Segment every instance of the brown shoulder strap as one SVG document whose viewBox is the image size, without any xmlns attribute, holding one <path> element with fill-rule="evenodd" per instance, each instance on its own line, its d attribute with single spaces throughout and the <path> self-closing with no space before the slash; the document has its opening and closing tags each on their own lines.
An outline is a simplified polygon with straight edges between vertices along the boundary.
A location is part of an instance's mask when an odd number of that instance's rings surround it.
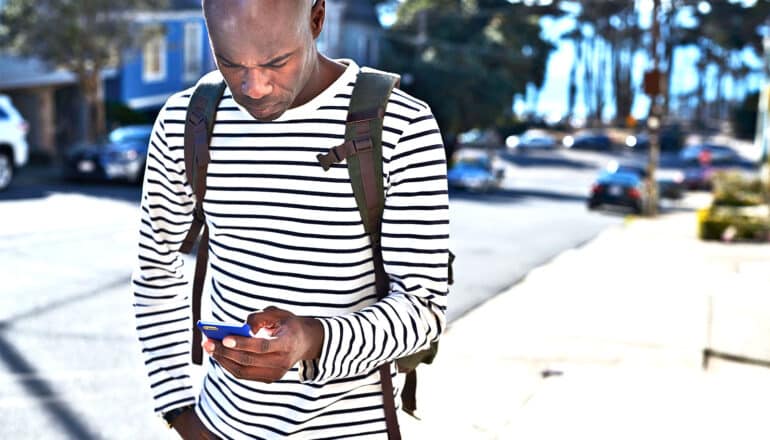
<svg viewBox="0 0 770 440">
<path fill-rule="evenodd" d="M 208 230 L 206 226 L 203 205 L 206 189 L 207 166 L 210 160 L 209 145 L 218 106 L 225 88 L 224 80 L 217 70 L 204 76 L 198 83 L 188 105 L 184 134 L 185 173 L 195 195 L 195 202 L 192 224 L 179 250 L 184 253 L 190 253 L 203 230 L 198 246 L 192 294 L 192 362 L 200 366 L 202 360 L 201 336 L 195 325 L 200 318 L 201 300 L 208 262 Z"/>
<path fill-rule="evenodd" d="M 377 295 L 382 298 L 389 294 L 389 284 L 387 275 L 384 270 L 380 241 L 381 221 L 384 204 L 384 194 L 382 174 L 382 130 L 386 106 L 393 88 L 398 86 L 399 76 L 378 72 L 359 72 L 351 98 L 347 120 L 345 142 L 326 153 L 318 155 L 318 160 L 326 171 L 334 164 L 346 160 L 351 183 L 362 220 L 371 242 Z M 401 440 L 393 390 L 390 363 L 384 363 L 379 369 L 387 431 L 389 440 Z"/>
</svg>

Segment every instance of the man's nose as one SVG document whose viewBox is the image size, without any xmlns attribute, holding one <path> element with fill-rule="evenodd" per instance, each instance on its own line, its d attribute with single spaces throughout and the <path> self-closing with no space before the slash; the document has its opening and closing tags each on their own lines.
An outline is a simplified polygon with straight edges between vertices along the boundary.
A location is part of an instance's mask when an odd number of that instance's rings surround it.
<svg viewBox="0 0 770 440">
<path fill-rule="evenodd" d="M 273 89 L 269 75 L 268 75 L 260 69 L 248 69 L 242 81 L 241 88 L 242 93 L 251 98 L 257 100 L 269 95 L 272 93 Z"/>
</svg>

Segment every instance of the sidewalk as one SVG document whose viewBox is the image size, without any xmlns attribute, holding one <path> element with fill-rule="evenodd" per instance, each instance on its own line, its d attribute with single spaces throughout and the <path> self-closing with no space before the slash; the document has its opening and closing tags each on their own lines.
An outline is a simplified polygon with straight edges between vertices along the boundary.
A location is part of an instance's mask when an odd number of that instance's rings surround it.
<svg viewBox="0 0 770 440">
<path fill-rule="evenodd" d="M 436 365 L 420 367 L 418 402 L 421 423 L 403 415 L 400 419 L 405 438 L 530 439 L 770 439 L 766 413 L 770 405 L 770 369 L 712 359 L 707 370 L 702 369 L 702 350 L 717 343 L 754 352 L 761 346 L 770 360 L 770 301 L 764 298 L 770 287 L 770 244 L 727 244 L 697 241 L 695 212 L 676 212 L 653 219 L 637 219 L 605 232 L 579 249 L 567 251 L 548 264 L 532 272 L 525 280 L 453 323 L 443 339 Z"/>
</svg>

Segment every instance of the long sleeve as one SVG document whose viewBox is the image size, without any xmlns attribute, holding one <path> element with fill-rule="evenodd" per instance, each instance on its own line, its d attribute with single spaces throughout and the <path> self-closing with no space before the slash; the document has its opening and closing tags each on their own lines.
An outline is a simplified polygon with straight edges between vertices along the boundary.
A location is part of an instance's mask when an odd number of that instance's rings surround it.
<svg viewBox="0 0 770 440">
<path fill-rule="evenodd" d="M 183 149 L 169 147 L 166 136 L 164 122 L 166 111 L 165 107 L 160 113 L 154 127 L 150 140 L 141 205 L 141 219 L 139 235 L 138 260 L 132 276 L 133 302 L 138 335 L 153 397 L 155 412 L 160 413 L 195 402 L 190 374 L 191 312 L 190 300 L 191 285 L 185 277 L 179 247 L 191 223 L 194 201 L 184 173 Z"/>
<path fill-rule="evenodd" d="M 301 373 L 305 382 L 318 383 L 365 373 L 382 364 L 427 348 L 444 331 L 447 300 L 448 248 L 449 230 L 445 151 L 437 124 L 429 108 L 424 104 L 405 129 L 385 165 L 387 172 L 385 205 L 382 226 L 382 245 L 385 270 L 390 280 L 390 291 L 387 297 L 357 312 L 322 319 L 325 340 L 321 356 L 317 361 L 302 363 Z"/>
</svg>

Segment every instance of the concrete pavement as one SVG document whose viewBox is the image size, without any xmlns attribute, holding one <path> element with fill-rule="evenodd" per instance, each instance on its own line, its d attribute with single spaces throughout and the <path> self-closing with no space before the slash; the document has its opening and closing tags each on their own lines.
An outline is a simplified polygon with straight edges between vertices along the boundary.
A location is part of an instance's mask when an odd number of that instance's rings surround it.
<svg viewBox="0 0 770 440">
<path fill-rule="evenodd" d="M 698 241 L 695 211 L 686 209 L 649 219 L 634 219 L 608 230 L 581 248 L 569 251 L 529 274 L 523 281 L 454 322 L 442 340 L 440 353 L 434 365 L 420 367 L 418 394 L 419 422 L 403 414 L 401 421 L 404 438 L 543 439 L 770 439 L 770 427 L 766 422 L 766 410 L 770 405 L 770 369 L 711 358 L 708 369 L 702 369 L 702 349 L 710 347 L 746 356 L 770 356 L 770 301 L 764 298 L 770 287 L 770 244 L 728 244 Z M 693 208 L 708 202 L 708 196 L 688 200 Z"/>
</svg>

